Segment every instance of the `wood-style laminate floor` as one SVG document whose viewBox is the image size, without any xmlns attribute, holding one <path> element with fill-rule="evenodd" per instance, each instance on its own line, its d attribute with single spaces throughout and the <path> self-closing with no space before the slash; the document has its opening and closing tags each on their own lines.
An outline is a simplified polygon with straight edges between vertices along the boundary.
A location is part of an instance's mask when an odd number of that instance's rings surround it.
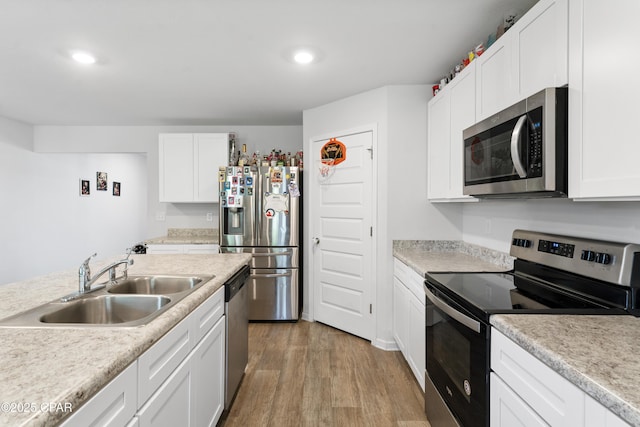
<svg viewBox="0 0 640 427">
<path fill-rule="evenodd" d="M 382 426 L 429 427 L 424 412 L 424 396 L 419 386 L 400 352 L 383 351 L 372 346 L 369 342 L 322 324 L 300 321 L 296 323 L 249 323 L 249 361 L 247 370 L 229 414 L 219 425 L 226 427 L 297 426 Z"/>
</svg>

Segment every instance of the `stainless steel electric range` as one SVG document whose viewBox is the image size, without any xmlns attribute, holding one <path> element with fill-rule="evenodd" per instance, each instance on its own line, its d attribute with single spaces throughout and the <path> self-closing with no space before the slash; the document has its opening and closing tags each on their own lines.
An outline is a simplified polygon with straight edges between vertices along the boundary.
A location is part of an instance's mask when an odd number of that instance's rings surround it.
<svg viewBox="0 0 640 427">
<path fill-rule="evenodd" d="M 424 287 L 426 298 L 426 364 L 425 407 L 430 424 L 444 427 L 453 426 L 472 427 L 489 425 L 490 319 L 491 314 L 518 313 L 639 315 L 638 292 L 640 288 L 640 245 L 587 239 L 521 230 L 514 230 L 509 254 L 516 257 L 513 270 L 500 273 L 457 272 L 427 273 Z"/>
</svg>

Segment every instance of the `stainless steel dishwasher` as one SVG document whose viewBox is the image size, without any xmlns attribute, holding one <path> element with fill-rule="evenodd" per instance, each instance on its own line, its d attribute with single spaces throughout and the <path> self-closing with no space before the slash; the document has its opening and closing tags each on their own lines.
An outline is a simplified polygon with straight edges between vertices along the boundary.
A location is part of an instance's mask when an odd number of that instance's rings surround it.
<svg viewBox="0 0 640 427">
<path fill-rule="evenodd" d="M 245 266 L 225 284 L 226 346 L 225 413 L 229 410 L 244 374 L 248 361 L 248 311 L 247 288 L 246 283 L 249 276 L 249 267 Z"/>
</svg>

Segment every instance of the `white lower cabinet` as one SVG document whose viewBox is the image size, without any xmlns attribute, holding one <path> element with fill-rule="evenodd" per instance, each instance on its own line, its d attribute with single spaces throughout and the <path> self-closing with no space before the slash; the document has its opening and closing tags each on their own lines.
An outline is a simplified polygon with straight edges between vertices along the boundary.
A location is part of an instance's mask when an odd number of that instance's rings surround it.
<svg viewBox="0 0 640 427">
<path fill-rule="evenodd" d="M 627 424 L 576 386 L 494 328 L 492 328 L 491 337 L 490 427 L 534 426 L 571 427 L 611 426 L 629 426 Z M 610 424 L 601 423 L 600 420 L 607 420 Z"/>
<path fill-rule="evenodd" d="M 123 426 L 132 427 L 183 426 L 188 427 L 215 426 L 222 414 L 224 407 L 225 373 L 225 336 L 224 287 L 218 290 L 166 334 L 62 424 L 66 427 L 85 426 Z"/>
<path fill-rule="evenodd" d="M 425 384 L 426 354 L 426 323 L 425 300 L 423 288 L 424 278 L 399 260 L 394 258 L 393 313 L 393 336 L 423 391 Z"/>
<path fill-rule="evenodd" d="M 193 409 L 192 416 L 194 426 L 203 426 L 210 427 L 215 426 L 224 411 L 225 391 L 225 318 L 223 317 L 197 346 L 192 355 L 191 366 L 192 374 L 191 405 Z"/>
<path fill-rule="evenodd" d="M 61 424 L 62 427 L 89 426 L 110 426 L 117 427 L 125 425 L 133 417 L 136 412 L 137 406 L 137 361 L 134 362 L 104 387 L 93 397 L 83 405 Z"/>
<path fill-rule="evenodd" d="M 149 244 L 147 247 L 147 254 L 215 254 L 219 253 L 219 245 L 215 244 Z"/>
<path fill-rule="evenodd" d="M 191 401 L 192 401 L 191 391 L 193 378 L 193 373 L 191 369 L 191 355 L 189 358 L 179 365 L 179 366 L 142 407 L 137 413 L 140 427 L 157 427 L 190 426 L 195 425 L 193 422 Z"/>
<path fill-rule="evenodd" d="M 530 407 L 508 386 L 493 372 L 490 375 L 490 386 L 491 390 L 490 405 L 490 426 L 529 427 L 548 426 L 536 412 Z"/>
</svg>

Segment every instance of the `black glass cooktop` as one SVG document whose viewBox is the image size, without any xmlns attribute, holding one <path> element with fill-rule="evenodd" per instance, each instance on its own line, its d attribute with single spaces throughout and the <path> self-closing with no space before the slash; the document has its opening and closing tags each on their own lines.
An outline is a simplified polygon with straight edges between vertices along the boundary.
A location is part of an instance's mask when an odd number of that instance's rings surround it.
<svg viewBox="0 0 640 427">
<path fill-rule="evenodd" d="M 605 293 L 594 296 L 582 291 L 585 286 L 590 286 L 589 282 L 574 279 L 574 283 L 568 284 L 564 281 L 557 284 L 545 283 L 510 272 L 500 273 L 431 273 L 427 275 L 427 284 L 438 294 L 443 294 L 454 301 L 463 308 L 477 316 L 488 320 L 489 314 L 504 313 L 554 313 L 613 314 L 617 308 L 622 314 L 627 295 L 623 289 L 608 289 Z"/>
</svg>

